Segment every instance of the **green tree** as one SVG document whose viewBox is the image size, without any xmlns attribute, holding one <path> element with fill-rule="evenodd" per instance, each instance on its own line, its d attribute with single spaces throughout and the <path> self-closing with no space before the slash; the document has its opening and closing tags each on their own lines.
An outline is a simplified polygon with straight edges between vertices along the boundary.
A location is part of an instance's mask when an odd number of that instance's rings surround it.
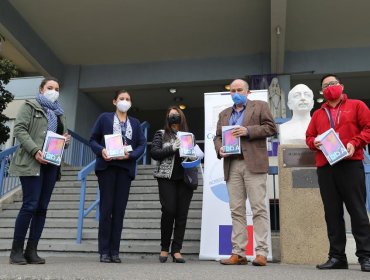
<svg viewBox="0 0 370 280">
<path fill-rule="evenodd" d="M 17 74 L 16 66 L 9 60 L 4 58 L 0 58 L 0 145 L 5 143 L 9 137 L 10 128 L 4 124 L 10 119 L 4 115 L 3 112 L 7 106 L 7 104 L 13 100 L 14 96 L 10 92 L 5 89 L 5 85 L 8 84 L 11 78 L 16 76 Z"/>
</svg>

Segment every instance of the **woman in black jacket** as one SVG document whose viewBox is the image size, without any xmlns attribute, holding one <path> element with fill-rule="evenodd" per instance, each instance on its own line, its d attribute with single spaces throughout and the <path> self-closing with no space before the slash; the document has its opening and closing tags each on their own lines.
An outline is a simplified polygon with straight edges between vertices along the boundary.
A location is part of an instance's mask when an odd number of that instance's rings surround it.
<svg viewBox="0 0 370 280">
<path fill-rule="evenodd" d="M 106 112 L 101 114 L 94 125 L 90 139 L 90 145 L 96 156 L 95 172 L 98 178 L 100 195 L 100 201 L 99 208 L 100 212 L 99 225 L 98 242 L 100 257 L 100 262 L 107 263 L 121 263 L 119 253 L 123 221 L 128 200 L 132 180 L 135 178 L 136 164 L 137 159 L 143 154 L 146 146 L 146 140 L 141 128 L 139 120 L 128 115 L 128 111 L 131 106 L 131 96 L 127 91 L 122 89 L 117 91 L 112 103 L 116 107 L 114 112 Z M 104 135 L 115 134 L 120 136 L 125 147 L 125 156 L 113 158 L 108 157 Z"/>
<path fill-rule="evenodd" d="M 162 264 L 167 261 L 168 256 L 171 245 L 171 253 L 174 262 L 179 263 L 186 263 L 180 252 L 182 248 L 188 212 L 191 200 L 193 195 L 193 190 L 184 181 L 184 172 L 179 154 L 180 141 L 175 134 L 179 131 L 188 132 L 188 127 L 185 116 L 181 110 L 177 106 L 172 106 L 167 110 L 165 122 L 164 130 L 158 130 L 155 134 L 152 142 L 151 155 L 154 160 L 158 161 L 157 169 L 154 172 L 154 177 L 158 180 L 160 202 L 162 207 L 161 226 L 161 251 L 159 259 Z M 171 244 L 171 241 L 172 231 L 174 236 Z"/>
</svg>

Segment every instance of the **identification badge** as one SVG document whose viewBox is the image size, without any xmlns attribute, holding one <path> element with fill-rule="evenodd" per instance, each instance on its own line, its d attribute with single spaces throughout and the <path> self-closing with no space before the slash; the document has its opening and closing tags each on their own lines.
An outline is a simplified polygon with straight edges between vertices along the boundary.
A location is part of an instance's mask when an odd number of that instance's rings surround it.
<svg viewBox="0 0 370 280">
<path fill-rule="evenodd" d="M 126 147 L 125 145 L 125 152 L 128 153 L 133 151 L 132 146 L 131 145 L 127 145 Z"/>
</svg>

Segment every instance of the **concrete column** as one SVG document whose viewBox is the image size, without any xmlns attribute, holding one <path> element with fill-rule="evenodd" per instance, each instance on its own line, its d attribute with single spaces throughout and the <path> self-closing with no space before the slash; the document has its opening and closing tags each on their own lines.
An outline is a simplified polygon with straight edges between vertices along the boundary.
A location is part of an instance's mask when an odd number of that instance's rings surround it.
<svg viewBox="0 0 370 280">
<path fill-rule="evenodd" d="M 80 66 L 76 65 L 70 65 L 65 67 L 65 70 L 63 80 L 61 81 L 60 100 L 61 104 L 64 109 L 67 122 L 68 129 L 74 130 L 76 126 L 76 121 L 79 88 Z M 83 110 L 83 108 L 80 109 Z"/>
</svg>

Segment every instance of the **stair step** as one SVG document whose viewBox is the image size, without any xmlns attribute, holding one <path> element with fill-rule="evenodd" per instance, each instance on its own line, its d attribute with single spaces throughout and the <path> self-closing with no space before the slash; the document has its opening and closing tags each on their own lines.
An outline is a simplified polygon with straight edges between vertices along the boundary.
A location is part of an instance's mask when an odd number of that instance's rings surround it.
<svg viewBox="0 0 370 280">
<path fill-rule="evenodd" d="M 157 186 L 149 187 L 143 187 L 135 186 L 130 188 L 130 195 L 133 194 L 143 194 L 156 193 L 158 196 L 158 188 Z M 79 196 L 80 192 L 80 188 L 78 187 L 63 187 L 59 186 L 54 188 L 53 195 L 60 194 L 74 194 Z M 86 190 L 86 194 L 96 194 L 97 190 L 97 187 L 87 187 Z M 197 190 L 193 193 L 202 193 L 204 187 L 200 186 L 199 186 Z"/>
<path fill-rule="evenodd" d="M 62 165 L 62 171 L 77 171 L 77 172 L 83 169 L 85 167 L 78 167 L 66 165 Z M 140 164 L 136 166 L 138 167 L 137 168 L 140 173 L 143 170 L 153 170 L 155 167 L 155 165 L 153 165 L 149 164 L 145 165 Z"/>
<path fill-rule="evenodd" d="M 77 167 L 62 166 L 62 180 L 57 182 L 52 196 L 47 215 L 48 216 L 39 246 L 39 251 L 64 252 L 98 252 L 98 222 L 95 218 L 95 209 L 90 213 L 88 217 L 84 219 L 83 240 L 82 244 L 76 244 L 77 222 L 81 182 L 77 180 L 77 174 L 83 168 Z M 129 200 L 126 210 L 122 233 L 121 252 L 128 254 L 153 254 L 157 255 L 160 250 L 160 220 L 161 214 L 157 181 L 153 176 L 154 165 L 138 166 L 138 174 L 132 183 Z M 199 187 L 194 193 L 190 207 L 182 252 L 186 254 L 199 255 L 199 246 L 201 221 L 202 195 L 203 191 L 201 174 L 199 172 Z M 0 251 L 10 250 L 13 237 L 15 220 L 22 203 L 19 197 L 14 203 L 3 204 L 0 213 Z M 95 201 L 98 183 L 95 175 L 92 171 L 87 178 L 86 185 L 86 195 L 85 210 Z"/>
<path fill-rule="evenodd" d="M 65 171 L 73 171 L 78 172 L 84 168 L 82 167 L 71 167 L 73 166 L 62 165 L 62 172 Z"/>
<path fill-rule="evenodd" d="M 126 210 L 127 209 L 160 209 L 160 202 L 158 201 L 130 201 L 129 199 Z M 63 209 L 67 210 L 78 209 L 79 207 L 79 202 L 62 202 L 59 201 L 55 202 L 51 202 L 49 205 L 48 209 Z M 2 208 L 5 210 L 8 209 L 20 209 L 22 203 L 20 202 L 15 202 L 17 203 L 7 204 L 3 204 Z M 201 209 L 202 205 L 202 201 L 192 201 L 190 207 L 190 208 L 195 209 Z M 92 203 L 90 202 L 86 202 L 85 205 L 85 209 Z"/>
<path fill-rule="evenodd" d="M 157 194 L 137 194 L 133 193 L 135 194 L 130 194 L 129 199 L 129 200 L 134 201 L 158 201 L 159 199 L 159 195 Z M 51 199 L 51 203 L 58 201 L 68 201 L 80 203 L 79 202 L 80 197 L 72 194 L 55 194 L 57 195 L 52 195 Z M 94 194 L 89 194 L 85 196 L 85 200 L 91 202 L 96 200 L 96 195 Z M 202 194 L 196 193 L 195 195 L 194 193 L 192 200 L 195 201 L 201 201 L 202 199 Z M 13 201 L 18 202 L 22 201 L 22 198 L 17 198 Z"/>
<path fill-rule="evenodd" d="M 134 187 L 138 186 L 139 187 L 157 187 L 158 185 L 157 180 L 153 179 L 145 179 L 143 180 L 134 180 L 131 182 L 131 186 Z M 77 180 L 77 176 L 75 179 L 67 181 L 60 181 L 56 182 L 55 187 L 80 187 L 82 182 L 78 181 Z M 97 179 L 93 180 L 90 180 L 86 181 L 86 186 L 89 187 L 97 187 L 98 183 Z M 202 178 L 198 178 L 198 184 L 203 186 L 203 182 Z"/>
<path fill-rule="evenodd" d="M 133 219 L 125 218 L 123 226 L 125 228 L 143 229 L 152 228 L 158 228 L 160 224 L 160 219 L 151 218 L 147 219 Z M 45 228 L 77 228 L 77 218 L 73 219 L 59 218 L 46 218 Z M 84 219 L 84 228 L 98 228 L 98 222 L 93 217 L 89 217 Z M 1 218 L 1 228 L 14 228 L 15 220 L 14 218 Z M 200 228 L 200 219 L 195 219 L 189 218 L 187 221 L 187 228 L 191 229 L 195 229 Z"/>
<path fill-rule="evenodd" d="M 154 218 L 161 218 L 161 212 L 159 208 L 156 210 L 131 209 L 127 209 L 125 213 L 125 218 L 130 218 L 134 219 L 135 218 L 139 219 Z M 48 210 L 47 214 L 47 218 L 78 218 L 78 209 L 74 210 Z M 0 213 L 0 219 L 5 218 L 14 218 L 19 214 L 19 209 L 8 210 Z M 196 218 L 201 219 L 201 209 L 190 209 L 188 214 L 188 218 Z M 95 210 L 93 210 L 89 216 L 95 216 Z M 1 221 L 0 224 L 1 227 Z"/>
<path fill-rule="evenodd" d="M 71 169 L 65 169 L 63 166 L 62 169 L 62 175 L 73 176 L 77 176 L 77 175 L 82 169 L 82 167 L 78 167 Z M 143 168 L 139 166 L 138 167 L 138 174 L 142 175 L 144 174 L 148 174 L 153 175 L 153 170 L 154 172 L 155 167 L 150 166 L 152 167 Z M 94 170 L 89 173 L 90 174 L 95 174 L 95 172 Z"/>
<path fill-rule="evenodd" d="M 143 193 L 145 194 L 130 193 L 129 198 L 129 200 L 134 201 L 158 201 L 159 199 L 159 195 L 154 193 Z M 56 195 L 52 195 L 51 199 L 52 203 L 54 201 L 79 201 L 80 198 L 79 195 L 71 194 L 54 194 Z M 193 196 L 192 200 L 194 201 L 198 201 L 202 200 L 202 194 L 200 193 L 195 193 Z M 89 194 L 84 197 L 88 201 L 92 201 L 96 200 L 96 194 Z M 23 199 L 18 199 L 14 201 L 20 201 Z"/>
<path fill-rule="evenodd" d="M 61 180 L 77 180 L 78 176 L 78 173 L 74 173 L 67 171 L 69 172 L 62 171 L 62 175 Z M 153 174 L 137 174 L 135 178 L 135 180 L 151 180 L 151 179 L 155 180 L 155 177 L 154 179 Z M 94 173 L 90 173 L 92 174 L 88 175 L 87 180 L 92 180 L 95 178 L 96 180 L 96 176 Z"/>
<path fill-rule="evenodd" d="M 58 252 L 62 251 L 77 252 L 97 252 L 98 248 L 97 241 L 88 240 L 84 241 L 80 244 L 76 244 L 74 240 L 66 240 L 68 241 L 60 240 L 45 240 L 41 239 L 39 243 L 38 250 L 41 251 L 51 251 Z M 160 243 L 156 240 L 122 240 L 120 248 L 120 252 L 125 253 L 148 253 L 155 254 L 159 253 L 160 249 Z M 199 254 L 200 242 L 198 241 L 189 241 L 185 240 L 181 252 L 185 254 Z M 10 250 L 11 244 L 8 240 L 0 240 L 0 250 Z"/>
<path fill-rule="evenodd" d="M 124 228 L 122 233 L 121 240 L 160 240 L 160 228 L 146 229 L 138 229 Z M 70 239 L 75 240 L 77 235 L 77 229 L 55 228 L 45 228 L 42 234 L 42 240 L 51 239 L 63 239 L 67 240 Z M 93 240 L 98 238 L 98 228 L 87 228 L 83 230 L 83 240 Z M 186 229 L 185 234 L 185 240 L 200 240 L 200 229 Z M 12 228 L 0 228 L 0 235 L 2 239 L 10 239 L 9 243 L 13 239 L 14 229 Z"/>
</svg>

